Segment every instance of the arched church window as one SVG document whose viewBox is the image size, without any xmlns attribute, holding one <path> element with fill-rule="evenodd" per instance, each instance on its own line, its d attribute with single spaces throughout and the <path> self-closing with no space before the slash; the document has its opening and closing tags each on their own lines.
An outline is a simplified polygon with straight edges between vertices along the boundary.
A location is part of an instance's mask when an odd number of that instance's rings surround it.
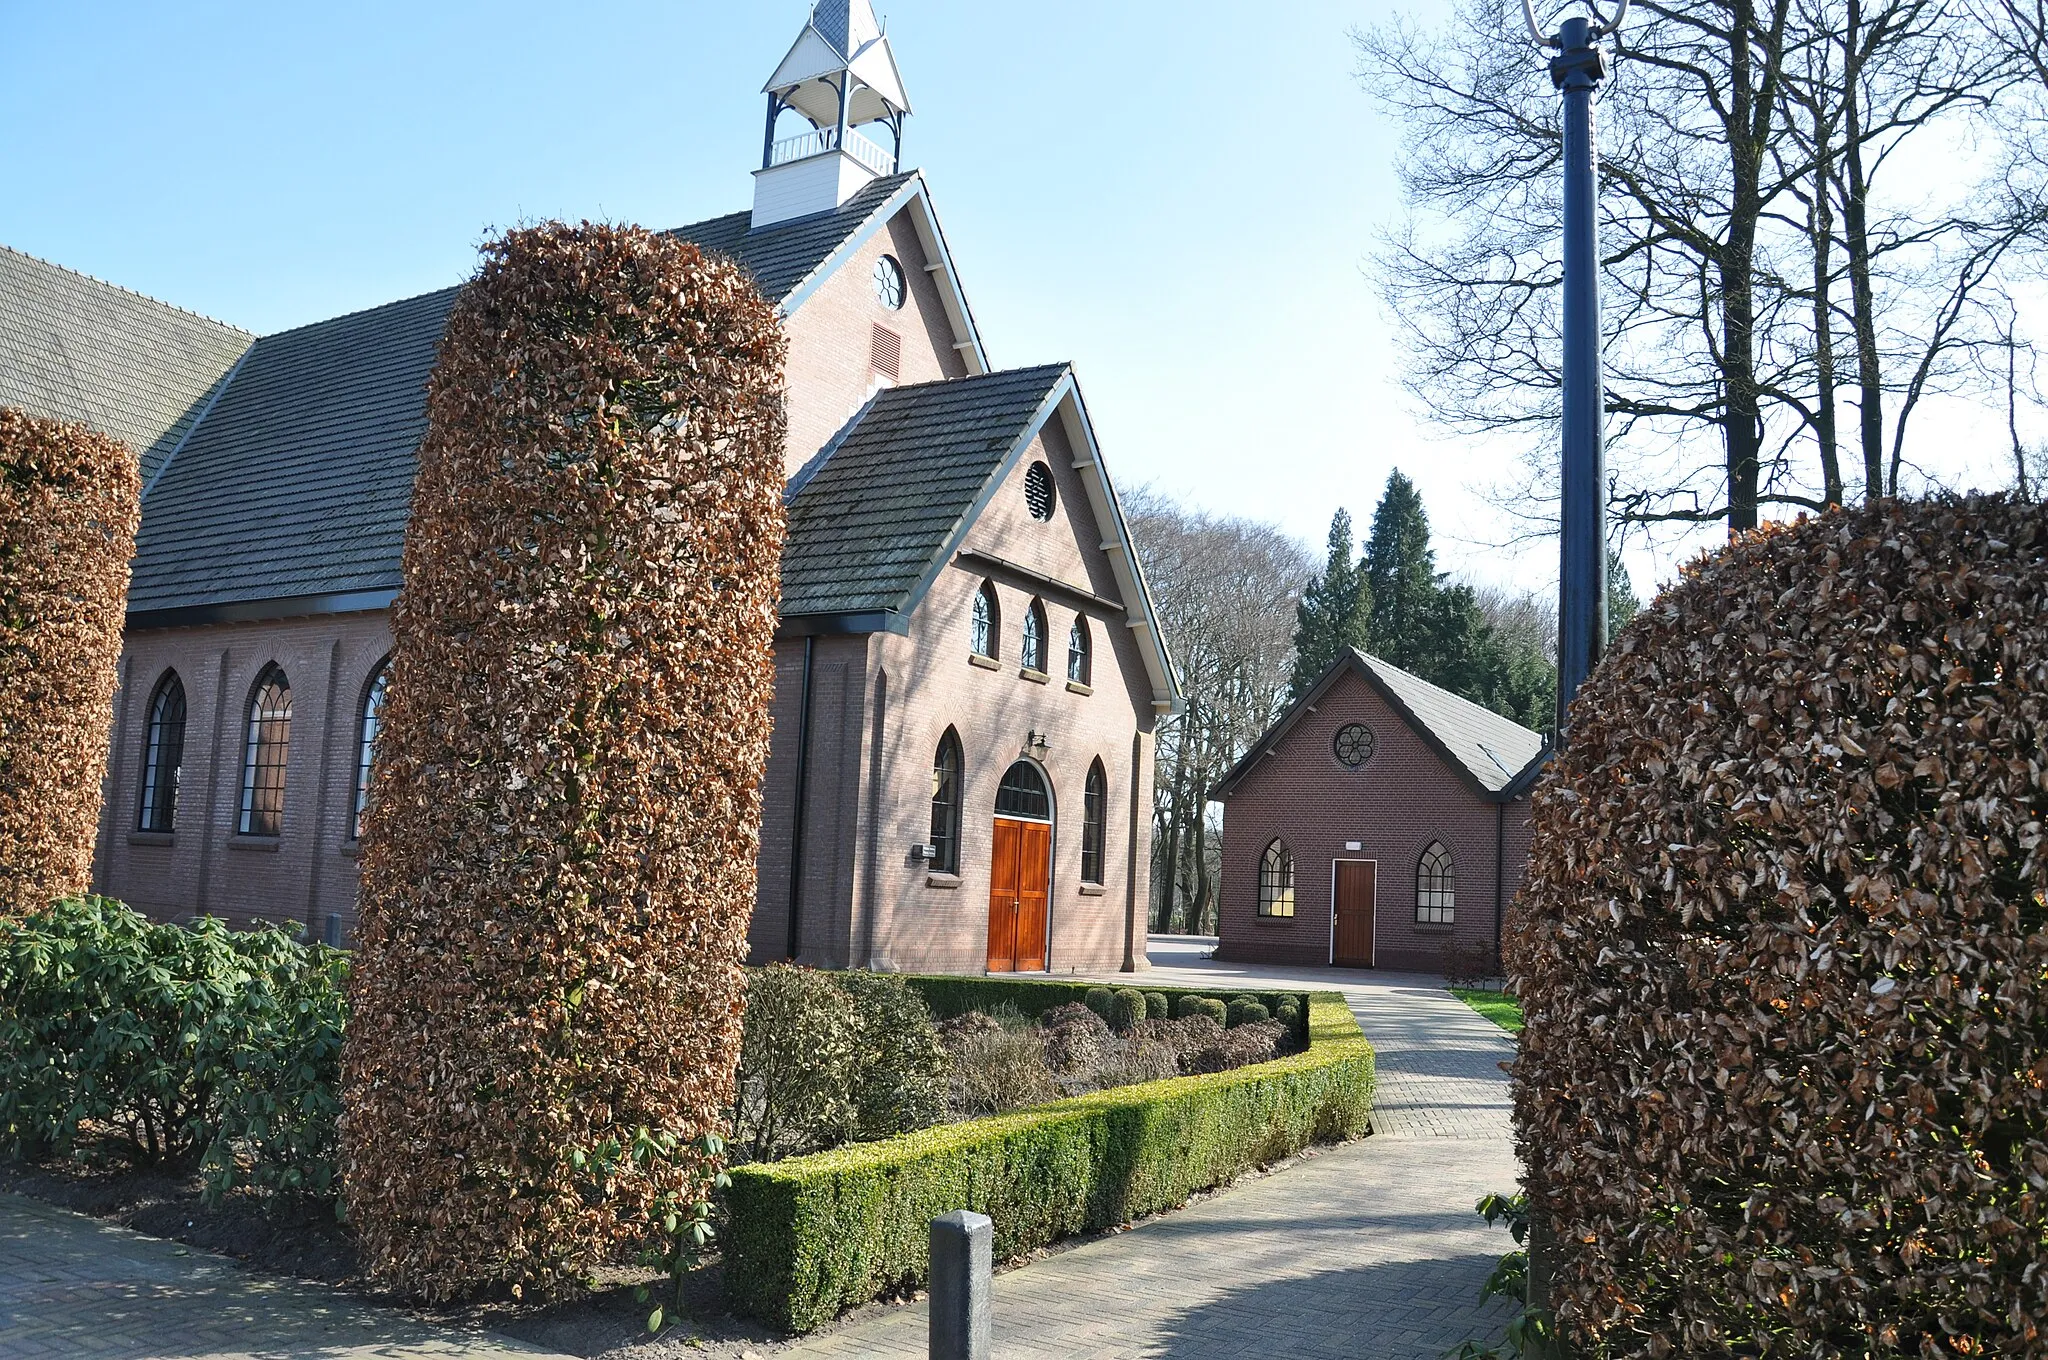
<svg viewBox="0 0 2048 1360">
<path fill-rule="evenodd" d="M 1051 802 L 1050 793 L 1039 767 L 1027 760 L 1018 760 L 1006 771 L 999 786 L 996 802 L 996 815 L 1037 821 L 1051 821 Z"/>
<path fill-rule="evenodd" d="M 1085 685 L 1090 684 L 1091 666 L 1091 643 L 1090 630 L 1085 616 L 1077 615 L 1070 630 L 1068 644 L 1067 677 L 1070 682 Z"/>
<path fill-rule="evenodd" d="M 949 727 L 939 742 L 935 755 L 933 769 L 929 843 L 932 849 L 931 867 L 935 872 L 958 873 L 962 800 L 961 793 L 963 762 L 961 746 L 956 731 Z"/>
<path fill-rule="evenodd" d="M 1266 848 L 1262 856 L 1259 877 L 1258 914 L 1263 917 L 1290 918 L 1295 915 L 1294 859 L 1284 842 L 1276 837 Z"/>
<path fill-rule="evenodd" d="M 1106 805 L 1106 775 L 1099 757 L 1091 765 L 1084 788 L 1084 815 L 1081 852 L 1081 877 L 1084 882 L 1098 884 L 1103 882 Z"/>
<path fill-rule="evenodd" d="M 1042 604 L 1034 599 L 1028 608 L 1023 627 L 1021 654 L 1022 668 L 1044 674 L 1047 670 L 1046 658 L 1047 624 L 1046 615 Z"/>
<path fill-rule="evenodd" d="M 971 622 L 971 650 L 974 655 L 990 659 L 996 659 L 1000 626 L 1000 609 L 993 584 L 985 581 L 973 597 Z"/>
<path fill-rule="evenodd" d="M 152 696 L 148 710 L 138 827 L 143 832 L 169 833 L 175 830 L 176 808 L 181 772 L 186 719 L 186 698 L 180 677 L 172 670 L 161 679 Z"/>
<path fill-rule="evenodd" d="M 380 663 L 364 693 L 359 725 L 359 755 L 352 837 L 360 838 L 368 805 L 375 741 L 379 727 L 390 667 L 387 661 Z"/>
<path fill-rule="evenodd" d="M 1434 841 L 1423 853 L 1417 867 L 1416 910 L 1416 923 L 1447 925 L 1454 923 L 1455 900 L 1454 868 L 1451 853 L 1441 841 Z"/>
<path fill-rule="evenodd" d="M 281 835 L 292 710 L 291 688 L 283 670 L 274 664 L 266 667 L 259 678 L 249 706 L 239 830 L 244 835 L 273 836 Z"/>
</svg>

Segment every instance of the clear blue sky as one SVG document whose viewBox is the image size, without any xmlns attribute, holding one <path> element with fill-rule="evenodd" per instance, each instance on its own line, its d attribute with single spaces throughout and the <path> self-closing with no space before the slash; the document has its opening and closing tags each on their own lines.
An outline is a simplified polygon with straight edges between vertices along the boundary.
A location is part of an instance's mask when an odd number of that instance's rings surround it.
<svg viewBox="0 0 2048 1360">
<path fill-rule="evenodd" d="M 1501 530 L 1477 489 L 1495 476 L 1507 453 L 1428 437 L 1396 384 L 1392 332 L 1363 268 L 1375 227 L 1399 212 L 1391 166 L 1397 135 L 1355 83 L 1349 30 L 1390 16 L 1394 0 L 1280 0 L 1276 3 L 1045 0 L 1029 7 L 880 0 L 914 106 L 906 158 L 925 170 L 995 363 L 1075 360 L 1120 485 L 1152 484 L 1203 507 L 1274 520 L 1318 546 L 1333 509 L 1346 504 L 1363 523 L 1394 465 L 1420 482 L 1437 526 L 1441 566 L 1549 591 L 1554 550 L 1492 555 L 1468 546 Z M 572 4 L 362 0 L 346 5 L 183 3 L 0 4 L 0 242 L 262 333 L 439 287 L 465 276 L 487 231 L 524 220 L 593 217 L 671 226 L 747 207 L 761 140 L 762 83 L 803 24 L 804 0 L 625 0 Z M 1433 22 L 1449 0 L 1415 0 L 1403 7 Z"/>
</svg>

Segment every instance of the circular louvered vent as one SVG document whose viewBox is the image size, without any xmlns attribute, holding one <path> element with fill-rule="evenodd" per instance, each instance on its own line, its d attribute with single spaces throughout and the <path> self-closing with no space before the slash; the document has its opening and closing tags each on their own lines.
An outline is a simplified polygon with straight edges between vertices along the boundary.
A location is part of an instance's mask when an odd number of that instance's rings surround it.
<svg viewBox="0 0 2048 1360">
<path fill-rule="evenodd" d="M 1025 493 L 1029 510 L 1033 518 L 1040 521 L 1049 521 L 1052 517 L 1056 499 L 1053 476 L 1048 466 L 1042 462 L 1036 462 L 1028 469 L 1025 481 Z"/>
</svg>

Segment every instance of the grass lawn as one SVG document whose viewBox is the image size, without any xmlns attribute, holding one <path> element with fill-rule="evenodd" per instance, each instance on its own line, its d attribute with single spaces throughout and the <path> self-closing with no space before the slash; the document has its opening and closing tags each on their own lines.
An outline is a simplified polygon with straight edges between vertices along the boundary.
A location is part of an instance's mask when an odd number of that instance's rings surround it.
<svg viewBox="0 0 2048 1360">
<path fill-rule="evenodd" d="M 1471 1008 L 1506 1031 L 1517 1033 L 1522 1031 L 1524 1024 L 1521 1007 L 1514 997 L 1498 992 L 1450 987 L 1451 993 Z"/>
</svg>

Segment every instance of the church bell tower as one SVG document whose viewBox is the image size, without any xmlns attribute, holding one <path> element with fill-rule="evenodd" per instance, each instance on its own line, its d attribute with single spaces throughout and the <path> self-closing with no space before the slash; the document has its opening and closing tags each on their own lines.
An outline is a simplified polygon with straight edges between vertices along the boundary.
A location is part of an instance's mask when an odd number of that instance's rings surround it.
<svg viewBox="0 0 2048 1360">
<path fill-rule="evenodd" d="M 837 208 L 878 177 L 896 173 L 900 168 L 904 120 L 911 110 L 887 36 L 867 0 L 817 0 L 802 32 L 764 88 L 768 102 L 762 166 L 757 172 L 752 226 L 757 228 Z M 809 123 L 808 130 L 777 136 L 783 112 L 792 111 Z"/>
</svg>

